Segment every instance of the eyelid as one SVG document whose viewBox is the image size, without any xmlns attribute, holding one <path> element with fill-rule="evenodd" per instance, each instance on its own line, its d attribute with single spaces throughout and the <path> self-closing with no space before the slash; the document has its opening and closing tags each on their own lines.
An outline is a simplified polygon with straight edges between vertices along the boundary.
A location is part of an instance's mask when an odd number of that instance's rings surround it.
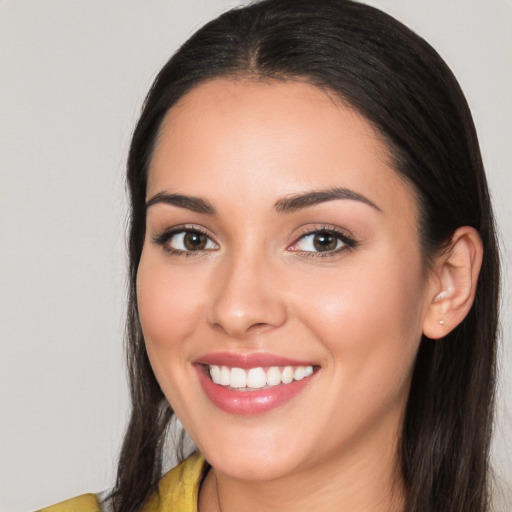
<svg viewBox="0 0 512 512">
<path fill-rule="evenodd" d="M 304 257 L 324 257 L 337 255 L 341 252 L 352 250 L 356 247 L 357 242 L 351 233 L 338 226 L 323 224 L 315 226 L 309 225 L 303 228 L 295 235 L 294 241 L 286 249 L 291 252 L 301 253 Z M 220 246 L 212 235 L 203 226 L 186 224 L 166 228 L 155 234 L 151 238 L 154 243 L 160 246 L 169 253 L 179 256 L 198 256 L 202 254 L 220 249 Z M 176 234 L 187 233 L 199 233 L 207 237 L 208 241 L 216 246 L 213 248 L 204 248 L 195 250 L 177 249 L 166 245 Z M 323 251 L 314 250 L 310 251 L 294 247 L 307 237 L 322 233 L 333 234 L 343 245 L 339 248 Z"/>
<path fill-rule="evenodd" d="M 294 242 L 287 248 L 293 252 L 302 253 L 302 255 L 309 257 L 324 257 L 337 255 L 341 252 L 351 250 L 357 246 L 357 242 L 353 236 L 348 231 L 337 226 L 323 224 L 319 226 L 303 228 L 303 231 L 296 235 Z M 308 251 L 300 249 L 293 249 L 300 241 L 305 239 L 306 237 L 321 233 L 323 232 L 331 234 L 341 241 L 343 245 L 336 249 L 325 251 Z"/>
<path fill-rule="evenodd" d="M 163 247 L 166 251 L 174 255 L 183 256 L 188 256 L 204 254 L 206 252 L 214 251 L 220 249 L 219 245 L 211 234 L 204 228 L 202 226 L 185 224 L 187 225 L 179 225 L 164 229 L 155 234 L 151 237 L 152 241 L 156 244 Z M 208 248 L 195 250 L 179 249 L 165 246 L 172 238 L 181 233 L 199 233 L 207 237 L 209 241 L 213 243 L 216 247 L 214 248 Z"/>
</svg>

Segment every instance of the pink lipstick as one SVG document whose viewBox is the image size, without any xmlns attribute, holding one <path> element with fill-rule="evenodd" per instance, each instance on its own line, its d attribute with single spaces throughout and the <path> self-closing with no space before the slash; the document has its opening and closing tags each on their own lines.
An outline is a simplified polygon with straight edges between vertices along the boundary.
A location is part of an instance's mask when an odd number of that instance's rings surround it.
<svg viewBox="0 0 512 512">
<path fill-rule="evenodd" d="M 198 359 L 195 363 L 201 385 L 205 393 L 213 404 L 228 413 L 248 416 L 266 412 L 291 400 L 313 381 L 318 366 L 309 361 L 301 361 L 265 353 L 240 354 L 225 352 L 208 354 Z"/>
</svg>

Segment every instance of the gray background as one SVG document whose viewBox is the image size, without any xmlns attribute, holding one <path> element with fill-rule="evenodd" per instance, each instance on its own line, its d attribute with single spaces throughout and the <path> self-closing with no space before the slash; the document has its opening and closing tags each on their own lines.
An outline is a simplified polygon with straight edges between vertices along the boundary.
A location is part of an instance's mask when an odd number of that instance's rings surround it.
<svg viewBox="0 0 512 512">
<path fill-rule="evenodd" d="M 122 352 L 125 291 L 125 248 L 126 201 L 123 178 L 126 149 L 143 98 L 155 74 L 178 45 L 207 19 L 238 2 L 225 0 L 0 0 L 0 479 L 0 511 L 20 512 L 53 503 L 77 494 L 105 489 L 112 484 L 115 460 L 127 414 L 127 399 Z M 468 97 L 478 129 L 501 233 L 505 267 L 502 315 L 503 342 L 498 420 L 493 459 L 503 487 L 510 488 L 512 477 L 512 324 L 512 264 L 512 219 L 510 201 L 512 194 L 512 0 L 374 0 L 370 2 L 397 17 L 426 38 L 450 64 Z M 505 488 L 498 498 L 509 511 L 512 501 Z"/>
</svg>

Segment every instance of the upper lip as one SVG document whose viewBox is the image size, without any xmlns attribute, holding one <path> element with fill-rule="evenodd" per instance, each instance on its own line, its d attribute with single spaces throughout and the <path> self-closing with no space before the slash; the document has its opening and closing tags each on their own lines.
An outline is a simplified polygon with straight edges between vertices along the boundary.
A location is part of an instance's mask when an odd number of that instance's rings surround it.
<svg viewBox="0 0 512 512">
<path fill-rule="evenodd" d="M 267 353 L 245 353 L 223 352 L 213 352 L 197 358 L 194 362 L 196 364 L 213 365 L 242 368 L 247 369 L 258 367 L 285 366 L 316 366 L 313 362 L 309 361 L 299 360 L 273 354 Z"/>
</svg>

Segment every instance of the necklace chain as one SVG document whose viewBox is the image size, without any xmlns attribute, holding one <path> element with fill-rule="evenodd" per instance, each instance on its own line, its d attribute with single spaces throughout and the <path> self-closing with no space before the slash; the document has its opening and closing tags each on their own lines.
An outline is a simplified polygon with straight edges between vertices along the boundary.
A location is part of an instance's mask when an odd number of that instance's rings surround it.
<svg viewBox="0 0 512 512">
<path fill-rule="evenodd" d="M 217 501 L 218 512 L 222 512 L 222 509 L 220 501 L 220 496 L 218 482 L 217 475 L 215 471 L 216 470 L 213 470 L 214 472 L 215 481 L 215 485 Z"/>
</svg>

